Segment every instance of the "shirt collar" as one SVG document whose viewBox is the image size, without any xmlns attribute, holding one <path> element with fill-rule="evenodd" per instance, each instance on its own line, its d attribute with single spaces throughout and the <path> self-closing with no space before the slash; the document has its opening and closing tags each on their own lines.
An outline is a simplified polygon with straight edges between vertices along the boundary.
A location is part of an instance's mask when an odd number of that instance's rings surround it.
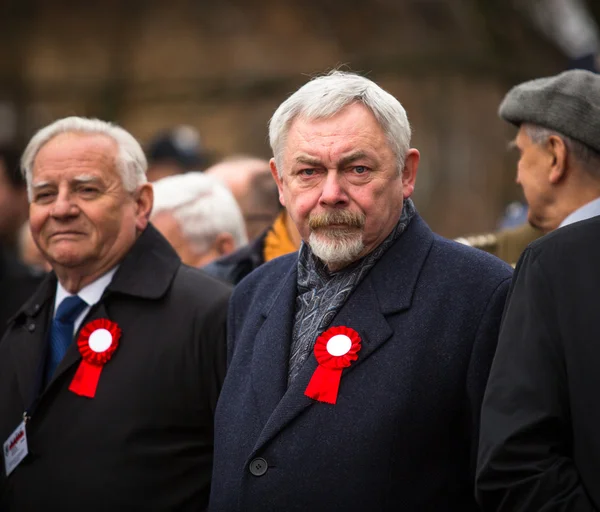
<svg viewBox="0 0 600 512">
<path fill-rule="evenodd" d="M 101 298 L 104 291 L 111 281 L 118 268 L 118 265 L 91 283 L 87 285 L 78 292 L 77 295 L 86 302 L 89 307 L 97 303 Z M 74 295 L 70 293 L 57 280 L 57 287 L 55 297 L 54 311 L 56 311 L 61 302 L 68 297 Z"/>
<path fill-rule="evenodd" d="M 558 227 L 561 227 L 596 216 L 600 214 L 600 197 L 587 203 L 573 212 L 564 219 Z"/>
</svg>

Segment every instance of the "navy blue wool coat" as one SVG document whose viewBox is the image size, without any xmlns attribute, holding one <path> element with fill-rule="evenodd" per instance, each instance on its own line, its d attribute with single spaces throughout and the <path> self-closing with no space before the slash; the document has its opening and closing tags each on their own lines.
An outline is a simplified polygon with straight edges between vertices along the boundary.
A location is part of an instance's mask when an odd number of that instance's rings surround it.
<svg viewBox="0 0 600 512">
<path fill-rule="evenodd" d="M 389 249 L 351 295 L 330 325 L 350 326 L 360 334 L 363 343 L 356 362 L 344 370 L 335 406 L 308 398 L 303 393 L 318 363 L 312 353 L 291 386 L 287 387 L 288 361 L 295 307 L 297 254 L 287 255 L 262 265 L 238 285 L 230 302 L 229 329 L 229 368 L 216 411 L 214 468 L 209 509 L 216 512 L 319 511 L 475 511 L 474 477 L 481 402 L 498 336 L 499 325 L 511 277 L 511 268 L 493 256 L 434 235 L 417 214 L 403 235 Z"/>
</svg>

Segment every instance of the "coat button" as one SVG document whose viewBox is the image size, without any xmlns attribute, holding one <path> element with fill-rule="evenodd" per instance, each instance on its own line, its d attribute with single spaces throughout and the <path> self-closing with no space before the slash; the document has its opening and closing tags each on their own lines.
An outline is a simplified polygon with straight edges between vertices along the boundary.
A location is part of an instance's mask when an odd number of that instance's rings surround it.
<svg viewBox="0 0 600 512">
<path fill-rule="evenodd" d="M 251 461 L 249 465 L 249 469 L 251 474 L 258 477 L 263 476 L 267 472 L 268 466 L 267 461 L 263 458 L 256 458 Z"/>
<path fill-rule="evenodd" d="M 34 323 L 30 323 L 29 325 L 28 323 L 27 329 L 29 332 L 33 332 L 35 331 L 35 327 L 36 327 Z"/>
</svg>

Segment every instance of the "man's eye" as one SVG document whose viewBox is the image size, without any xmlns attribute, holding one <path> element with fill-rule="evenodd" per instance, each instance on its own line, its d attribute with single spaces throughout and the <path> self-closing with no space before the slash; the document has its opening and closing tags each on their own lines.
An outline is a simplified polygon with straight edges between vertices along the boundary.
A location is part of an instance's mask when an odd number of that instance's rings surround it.
<svg viewBox="0 0 600 512">
<path fill-rule="evenodd" d="M 365 166 L 355 166 L 354 168 L 354 172 L 357 174 L 363 174 L 367 172 L 368 170 L 369 169 Z"/>
<path fill-rule="evenodd" d="M 37 193 L 34 197 L 35 201 L 46 201 L 50 199 L 52 195 L 50 192 L 40 192 L 42 193 Z"/>
<path fill-rule="evenodd" d="M 313 176 L 316 172 L 316 170 L 312 168 L 308 168 L 306 169 L 302 169 L 300 172 L 301 175 L 309 176 Z"/>
</svg>

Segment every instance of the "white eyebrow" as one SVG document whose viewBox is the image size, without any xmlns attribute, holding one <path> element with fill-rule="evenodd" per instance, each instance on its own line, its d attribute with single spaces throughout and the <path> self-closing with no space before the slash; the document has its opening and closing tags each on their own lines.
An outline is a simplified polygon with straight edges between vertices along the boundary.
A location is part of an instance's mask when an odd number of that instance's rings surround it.
<svg viewBox="0 0 600 512">
<path fill-rule="evenodd" d="M 88 183 L 96 181 L 100 181 L 98 177 L 93 175 L 81 175 L 73 177 L 73 182 L 78 183 Z M 35 190 L 43 188 L 51 185 L 55 182 L 51 181 L 40 181 L 32 184 L 32 188 Z"/>
<path fill-rule="evenodd" d="M 73 180 L 74 182 L 83 183 L 88 183 L 94 181 L 98 181 L 99 179 L 98 177 L 91 175 L 78 175 L 80 176 L 75 176 Z"/>
<path fill-rule="evenodd" d="M 32 184 L 32 188 L 35 189 L 39 189 L 50 185 L 52 183 L 49 181 L 41 181 L 43 182 L 34 183 Z"/>
</svg>

